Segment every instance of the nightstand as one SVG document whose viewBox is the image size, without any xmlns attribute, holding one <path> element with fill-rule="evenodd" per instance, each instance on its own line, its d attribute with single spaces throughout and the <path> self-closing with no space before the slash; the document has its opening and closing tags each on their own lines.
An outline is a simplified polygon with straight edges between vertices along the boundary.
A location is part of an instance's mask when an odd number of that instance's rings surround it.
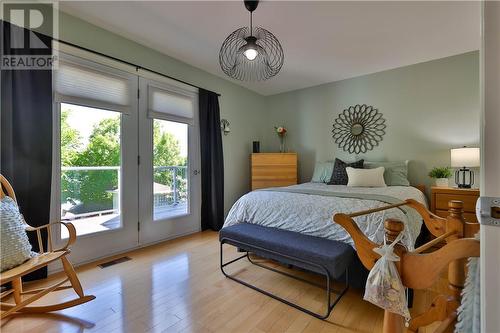
<svg viewBox="0 0 500 333">
<path fill-rule="evenodd" d="M 431 187 L 431 211 L 435 214 L 442 217 L 448 217 L 448 202 L 452 200 L 458 200 L 463 202 L 463 215 L 466 221 L 470 223 L 478 223 L 475 211 L 476 203 L 480 195 L 479 189 L 468 189 L 445 187 Z"/>
</svg>

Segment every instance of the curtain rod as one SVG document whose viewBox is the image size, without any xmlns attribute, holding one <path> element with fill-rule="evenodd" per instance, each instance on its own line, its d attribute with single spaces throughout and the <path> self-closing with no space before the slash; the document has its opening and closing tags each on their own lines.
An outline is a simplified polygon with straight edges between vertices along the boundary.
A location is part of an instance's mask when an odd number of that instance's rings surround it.
<svg viewBox="0 0 500 333">
<path fill-rule="evenodd" d="M 53 38 L 55 40 L 59 42 L 79 49 L 99 55 L 131 66 L 141 69 L 146 70 L 151 72 L 179 82 L 196 88 L 201 89 L 208 90 L 198 86 L 185 81 L 165 74 L 145 67 L 141 66 L 119 58 L 112 56 L 93 50 L 65 41 Z M 217 96 L 221 96 L 221 94 L 216 92 Z"/>
</svg>

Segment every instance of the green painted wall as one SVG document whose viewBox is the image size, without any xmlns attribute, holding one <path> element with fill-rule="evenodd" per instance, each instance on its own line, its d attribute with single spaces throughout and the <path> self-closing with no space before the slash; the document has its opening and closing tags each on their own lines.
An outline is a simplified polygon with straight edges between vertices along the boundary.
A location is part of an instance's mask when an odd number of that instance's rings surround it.
<svg viewBox="0 0 500 333">
<path fill-rule="evenodd" d="M 415 184 L 420 183 L 431 184 L 426 174 L 432 166 L 449 165 L 449 148 L 479 144 L 479 52 L 473 52 L 373 74 L 276 95 L 265 97 L 156 51 L 67 14 L 60 13 L 60 38 L 73 43 L 153 69 L 220 93 L 221 116 L 231 122 L 232 134 L 224 137 L 225 181 L 225 205 L 226 213 L 237 198 L 249 190 L 249 158 L 252 140 L 260 140 L 263 151 L 278 151 L 278 140 L 273 131 L 274 125 L 284 125 L 288 128 L 287 149 L 299 152 L 299 176 L 302 181 L 309 181 L 316 161 L 330 160 L 336 157 L 348 160 L 363 158 L 371 160 L 410 160 L 410 181 Z M 380 145 L 370 152 L 357 156 L 351 156 L 337 148 L 331 137 L 331 124 L 339 113 L 347 106 L 364 103 L 376 107 L 383 113 L 387 124 L 386 134 Z"/>
<path fill-rule="evenodd" d="M 289 129 L 287 144 L 290 151 L 299 152 L 299 176 L 302 181 L 309 181 L 316 161 L 330 160 L 336 157 L 349 160 L 362 158 L 381 161 L 411 160 L 409 166 L 411 183 L 416 184 L 423 183 L 428 185 L 432 182 L 427 176 L 428 170 L 434 166 L 450 165 L 450 148 L 466 145 L 479 145 L 479 122 L 480 118 L 479 91 L 479 51 L 464 54 L 336 82 L 267 97 L 267 108 L 270 110 L 266 130 L 265 148 L 270 151 L 277 151 L 279 143 L 272 130 L 272 125 L 283 124 Z M 371 105 L 379 109 L 386 119 L 386 134 L 379 146 L 369 152 L 356 156 L 340 151 L 331 138 L 332 123 L 339 113 L 349 105 L 364 104 Z"/>
<path fill-rule="evenodd" d="M 249 190 L 250 177 L 249 172 L 249 155 L 251 151 L 251 144 L 253 140 L 262 140 L 263 136 L 260 125 L 266 111 L 265 102 L 265 97 L 225 80 L 177 60 L 137 43 L 67 14 L 60 13 L 59 38 L 63 40 L 155 70 L 216 92 L 221 94 L 220 100 L 221 117 L 230 120 L 232 133 L 223 137 L 225 169 L 225 207 L 226 213 L 238 198 Z"/>
</svg>

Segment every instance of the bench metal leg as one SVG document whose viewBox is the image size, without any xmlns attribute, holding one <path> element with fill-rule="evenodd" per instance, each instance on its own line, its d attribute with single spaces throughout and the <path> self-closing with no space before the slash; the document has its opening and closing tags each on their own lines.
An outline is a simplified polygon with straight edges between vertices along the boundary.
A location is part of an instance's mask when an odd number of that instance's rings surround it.
<svg viewBox="0 0 500 333">
<path fill-rule="evenodd" d="M 342 297 L 348 291 L 348 280 L 347 269 L 346 272 L 346 285 L 342 290 L 338 291 L 332 290 L 331 285 L 331 279 L 327 269 L 322 265 L 305 261 L 299 258 L 269 250 L 253 245 L 231 239 L 224 238 L 220 240 L 220 267 L 222 272 L 226 277 L 272 298 L 282 302 L 312 316 L 320 319 L 324 319 L 328 318 L 332 310 Z M 223 245 L 226 243 L 237 247 L 246 248 L 253 248 L 260 251 L 285 258 L 311 266 L 315 266 L 322 272 L 326 279 L 326 300 L 327 308 L 325 314 L 321 314 L 314 312 L 271 293 L 246 282 L 234 276 L 227 274 L 223 268 L 246 257 L 252 264 L 295 279 L 304 282 L 323 288 L 323 286 L 308 280 L 301 278 L 262 264 L 254 262 L 250 257 L 248 251 L 246 254 L 224 263 L 223 258 Z M 333 292 L 337 295 L 332 304 L 331 294 Z"/>
</svg>

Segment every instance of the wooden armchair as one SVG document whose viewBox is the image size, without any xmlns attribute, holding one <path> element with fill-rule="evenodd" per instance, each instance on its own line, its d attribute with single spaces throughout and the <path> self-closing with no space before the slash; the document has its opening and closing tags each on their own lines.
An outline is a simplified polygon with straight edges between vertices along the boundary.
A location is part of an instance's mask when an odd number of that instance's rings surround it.
<svg viewBox="0 0 500 333">
<path fill-rule="evenodd" d="M 66 257 L 70 252 L 69 246 L 76 241 L 76 230 L 71 223 L 58 222 L 60 223 L 51 223 L 39 227 L 35 227 L 25 224 L 26 232 L 36 232 L 39 248 L 39 254 L 35 257 L 18 266 L 3 272 L 0 275 L 0 285 L 12 282 L 12 289 L 0 293 L 1 320 L 14 312 L 38 313 L 42 313 L 60 310 L 78 305 L 95 299 L 94 295 L 85 295 L 81 284 L 71 263 Z M 62 280 L 48 287 L 37 289 L 27 290 L 23 290 L 22 277 L 51 263 L 59 259 L 61 260 L 66 277 Z M 51 292 L 70 288 L 74 289 L 78 297 L 72 300 L 56 304 L 36 306 L 28 306 L 32 303 Z M 57 224 L 63 224 L 67 229 L 69 234 L 69 238 L 67 242 L 63 247 L 56 249 L 53 248 L 51 238 L 51 228 Z M 0 175 L 0 200 L 7 195 L 16 201 L 16 197 L 13 188 L 4 176 Z M 46 230 L 48 237 L 48 247 L 46 252 L 44 248 L 42 241 L 42 230 Z M 5 303 L 2 301 L 13 293 L 14 304 L 10 303 Z M 63 286 L 68 281 L 70 285 Z"/>
</svg>

